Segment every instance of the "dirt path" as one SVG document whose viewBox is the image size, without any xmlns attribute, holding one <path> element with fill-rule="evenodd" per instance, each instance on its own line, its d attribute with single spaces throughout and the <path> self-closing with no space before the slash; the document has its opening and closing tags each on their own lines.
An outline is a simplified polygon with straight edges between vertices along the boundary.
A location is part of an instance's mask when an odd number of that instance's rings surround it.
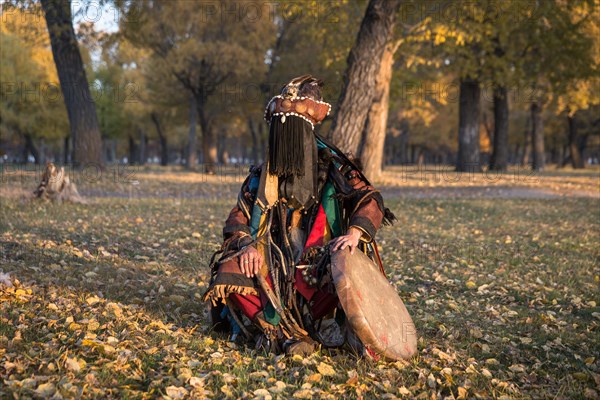
<svg viewBox="0 0 600 400">
<path fill-rule="evenodd" d="M 385 197 L 393 197 L 423 199 L 471 198 L 498 199 L 555 199 L 568 197 L 585 198 L 593 198 L 600 199 L 600 191 L 595 192 L 582 190 L 568 191 L 570 192 L 548 189 L 531 187 L 509 186 L 491 186 L 487 187 L 483 186 L 457 187 L 427 187 L 423 188 L 415 187 L 395 187 L 384 187 L 380 190 Z"/>
</svg>

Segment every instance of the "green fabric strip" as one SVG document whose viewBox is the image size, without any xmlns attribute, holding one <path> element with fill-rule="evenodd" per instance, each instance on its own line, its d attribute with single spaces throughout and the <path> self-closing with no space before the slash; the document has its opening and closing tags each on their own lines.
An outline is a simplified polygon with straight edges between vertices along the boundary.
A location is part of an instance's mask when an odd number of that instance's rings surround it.
<svg viewBox="0 0 600 400">
<path fill-rule="evenodd" d="M 262 215 L 262 211 L 260 207 L 256 204 L 255 204 L 252 211 L 251 220 L 250 232 L 254 240 L 256 238 L 260 224 L 260 220 Z"/>
<path fill-rule="evenodd" d="M 327 221 L 331 229 L 333 237 L 337 237 L 342 235 L 341 218 L 338 201 L 334 196 L 336 194 L 334 186 L 332 182 L 328 181 L 323 188 L 323 192 L 321 201 L 327 218 Z"/>
<path fill-rule="evenodd" d="M 263 313 L 266 321 L 272 325 L 277 326 L 281 320 L 281 316 L 277 313 L 273 305 L 269 302 L 268 302 L 264 309 Z"/>
</svg>

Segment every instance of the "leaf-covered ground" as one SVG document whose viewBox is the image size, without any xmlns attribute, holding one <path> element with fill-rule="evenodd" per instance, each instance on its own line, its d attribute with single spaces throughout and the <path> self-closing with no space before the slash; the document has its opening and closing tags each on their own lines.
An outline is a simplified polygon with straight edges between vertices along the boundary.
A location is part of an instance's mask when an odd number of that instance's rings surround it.
<svg viewBox="0 0 600 400">
<path fill-rule="evenodd" d="M 423 185 L 387 173 L 387 203 L 400 219 L 396 226 L 383 228 L 378 237 L 388 275 L 413 316 L 419 335 L 419 355 L 408 363 L 370 362 L 339 350 L 323 350 L 308 358 L 264 356 L 247 347 L 230 343 L 207 330 L 207 307 L 199 299 L 207 284 L 209 255 L 219 246 L 221 226 L 233 202 L 240 177 L 215 177 L 179 172 L 144 171 L 136 174 L 137 184 L 110 178 L 98 184 L 81 183 L 82 192 L 88 195 L 89 203 L 76 205 L 28 202 L 15 194 L 35 189 L 33 177 L 12 175 L 2 181 L 0 219 L 0 397 L 105 398 L 340 398 L 597 398 L 600 391 L 600 250 L 600 211 L 596 173 L 548 174 L 531 185 L 505 184 L 507 190 L 518 187 L 534 190 L 526 195 L 489 196 L 494 184 L 487 185 L 480 175 L 462 185 L 426 178 Z M 427 196 L 426 187 L 436 189 L 435 196 Z"/>
</svg>

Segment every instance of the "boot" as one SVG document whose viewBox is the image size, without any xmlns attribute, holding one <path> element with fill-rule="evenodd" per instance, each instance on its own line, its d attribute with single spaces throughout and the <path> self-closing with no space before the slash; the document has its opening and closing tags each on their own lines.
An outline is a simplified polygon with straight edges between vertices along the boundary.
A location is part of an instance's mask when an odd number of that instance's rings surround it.
<svg viewBox="0 0 600 400">
<path fill-rule="evenodd" d="M 298 355 L 304 357 L 310 356 L 312 354 L 316 351 L 317 345 L 315 341 L 309 338 L 304 338 L 300 339 L 290 339 L 285 341 L 283 345 L 283 349 L 287 355 Z"/>
</svg>

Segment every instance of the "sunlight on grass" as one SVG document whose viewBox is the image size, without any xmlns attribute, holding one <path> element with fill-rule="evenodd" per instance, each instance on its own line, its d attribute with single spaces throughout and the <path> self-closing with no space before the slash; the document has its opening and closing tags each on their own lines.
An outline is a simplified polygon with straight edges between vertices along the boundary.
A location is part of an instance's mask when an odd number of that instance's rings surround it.
<svg viewBox="0 0 600 400">
<path fill-rule="evenodd" d="M 26 202 L 16 197 L 3 197 L 0 212 L 0 273 L 11 276 L 0 288 L 0 395 L 21 397 L 61 395 L 65 397 L 112 398 L 182 397 L 281 398 L 432 398 L 480 398 L 585 397 L 600 383 L 597 350 L 600 346 L 598 293 L 600 284 L 598 203 L 595 198 L 522 199 L 456 198 L 387 198 L 387 203 L 400 219 L 393 227 L 384 227 L 378 236 L 386 271 L 412 315 L 420 337 L 418 356 L 409 362 L 371 362 L 357 358 L 344 350 L 322 350 L 307 358 L 262 355 L 243 345 L 230 343 L 207 329 L 207 308 L 199 299 L 208 282 L 208 257 L 219 247 L 222 224 L 235 198 L 236 182 L 203 182 L 203 190 L 222 198 L 99 197 L 86 205 L 76 205 Z M 197 184 L 200 174 L 146 171 L 138 176 L 153 187 L 167 186 L 166 193 L 181 185 Z M 596 173 L 574 177 L 584 189 L 591 186 L 597 178 Z M 114 190 L 110 182 L 97 190 Z"/>
</svg>

